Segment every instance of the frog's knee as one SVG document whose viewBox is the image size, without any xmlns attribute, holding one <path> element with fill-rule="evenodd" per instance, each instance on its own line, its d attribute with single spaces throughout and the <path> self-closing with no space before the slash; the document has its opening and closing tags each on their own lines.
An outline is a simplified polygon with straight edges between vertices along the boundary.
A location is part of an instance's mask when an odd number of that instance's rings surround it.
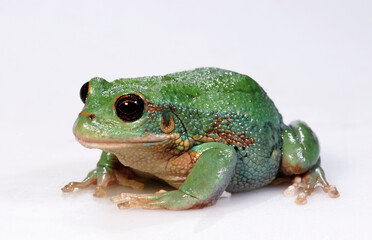
<svg viewBox="0 0 372 240">
<path fill-rule="evenodd" d="M 200 203 L 206 203 L 211 204 L 215 202 L 227 187 L 233 175 L 237 159 L 236 151 L 230 146 L 220 143 L 213 142 L 211 143 L 206 143 L 193 147 L 191 152 L 197 153 L 197 162 L 183 184 L 179 189 L 183 192 L 200 200 Z"/>
<path fill-rule="evenodd" d="M 320 149 L 318 140 L 316 135 L 306 123 L 301 121 L 294 121 L 288 126 L 284 126 L 282 132 L 283 140 L 282 157 L 280 171 L 281 174 L 288 175 L 300 174 L 304 173 L 314 166 L 318 162 L 319 158 Z"/>
</svg>

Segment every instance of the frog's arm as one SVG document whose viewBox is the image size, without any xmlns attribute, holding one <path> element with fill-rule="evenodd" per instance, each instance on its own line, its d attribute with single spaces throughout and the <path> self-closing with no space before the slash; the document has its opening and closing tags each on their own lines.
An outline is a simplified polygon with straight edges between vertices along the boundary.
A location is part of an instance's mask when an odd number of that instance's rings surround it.
<svg viewBox="0 0 372 240">
<path fill-rule="evenodd" d="M 72 192 L 76 188 L 86 188 L 93 184 L 97 184 L 94 195 L 96 197 L 102 197 L 106 196 L 106 189 L 109 184 L 117 182 L 118 183 L 125 186 L 130 186 L 136 189 L 143 189 L 143 184 L 134 180 L 128 178 L 133 178 L 133 174 L 129 168 L 127 168 L 120 164 L 116 156 L 113 154 L 103 151 L 95 169 L 89 172 L 87 176 L 83 181 L 79 182 L 71 182 L 61 189 L 64 192 Z"/>
<path fill-rule="evenodd" d="M 237 156 L 235 150 L 231 147 L 221 143 L 212 142 L 199 145 L 192 148 L 189 153 L 196 157 L 197 162 L 183 184 L 176 190 L 168 192 L 162 192 L 154 194 L 130 194 L 124 193 L 110 199 L 117 204 L 119 208 L 148 208 L 155 209 L 162 208 L 166 209 L 179 210 L 195 208 L 201 208 L 215 203 L 224 191 L 230 181 L 235 168 Z"/>
<path fill-rule="evenodd" d="M 294 182 L 285 192 L 286 195 L 292 195 L 297 189 L 301 188 L 303 191 L 298 196 L 296 200 L 296 204 L 305 204 L 308 197 L 317 185 L 322 186 L 323 190 L 328 193 L 330 197 L 338 197 L 339 194 L 335 186 L 329 185 L 325 178 L 325 174 L 320 165 L 320 149 L 318 139 L 315 134 L 307 124 L 301 121 L 294 121 L 288 126 L 283 126 L 283 139 L 282 158 L 280 170 L 280 175 L 285 176 L 295 176 Z"/>
</svg>

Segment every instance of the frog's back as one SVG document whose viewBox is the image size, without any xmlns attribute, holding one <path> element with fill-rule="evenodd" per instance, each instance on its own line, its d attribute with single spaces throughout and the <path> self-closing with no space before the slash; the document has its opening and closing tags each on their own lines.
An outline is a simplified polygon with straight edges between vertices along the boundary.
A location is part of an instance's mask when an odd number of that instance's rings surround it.
<svg viewBox="0 0 372 240">
<path fill-rule="evenodd" d="M 165 75 L 161 80 L 161 84 L 159 84 L 159 91 L 163 96 L 162 102 L 169 102 L 169 104 L 185 106 L 196 109 L 207 111 L 223 111 L 247 113 L 251 113 L 262 108 L 268 108 L 266 112 L 268 117 L 276 118 L 278 113 L 273 103 L 267 96 L 263 89 L 249 76 L 226 70 L 217 68 L 199 68 L 194 70 L 181 72 Z"/>
</svg>

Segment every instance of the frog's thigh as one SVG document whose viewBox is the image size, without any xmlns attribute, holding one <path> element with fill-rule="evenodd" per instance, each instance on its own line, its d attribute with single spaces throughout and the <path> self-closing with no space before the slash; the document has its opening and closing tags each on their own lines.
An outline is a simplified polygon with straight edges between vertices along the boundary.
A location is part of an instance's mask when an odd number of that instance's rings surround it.
<svg viewBox="0 0 372 240">
<path fill-rule="evenodd" d="M 150 208 L 162 208 L 178 210 L 182 209 L 201 208 L 215 203 L 228 185 L 231 179 L 236 163 L 236 153 L 234 149 L 224 144 L 212 142 L 214 143 L 207 143 L 193 147 L 190 153 L 194 156 L 196 163 L 192 170 L 182 185 L 176 190 L 168 192 L 163 192 L 155 194 L 122 194 L 111 199 L 114 202 L 124 202 L 117 205 L 121 208 L 129 208 L 133 207 Z"/>
<path fill-rule="evenodd" d="M 290 125 L 283 128 L 283 135 L 282 160 L 281 164 L 280 171 L 283 175 L 302 174 L 310 169 L 317 164 L 319 157 L 320 150 L 318 141 L 317 137 L 307 124 L 301 121 L 293 121 Z"/>
<path fill-rule="evenodd" d="M 315 134 L 306 123 L 299 121 L 295 121 L 283 129 L 283 149 L 282 160 L 280 170 L 280 174 L 283 176 L 294 176 L 293 184 L 285 190 L 285 195 L 293 195 L 298 189 L 302 189 L 295 202 L 298 204 L 304 204 L 307 202 L 307 198 L 314 190 L 316 186 L 320 185 L 323 189 L 330 197 L 334 198 L 339 196 L 339 194 L 336 187 L 328 184 L 326 180 L 324 172 L 320 165 L 319 146 L 318 140 Z"/>
</svg>

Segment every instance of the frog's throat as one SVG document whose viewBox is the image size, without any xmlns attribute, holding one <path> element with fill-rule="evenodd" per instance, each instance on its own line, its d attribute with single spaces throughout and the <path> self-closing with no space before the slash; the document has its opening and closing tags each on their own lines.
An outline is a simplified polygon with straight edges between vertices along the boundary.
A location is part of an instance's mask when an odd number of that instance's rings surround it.
<svg viewBox="0 0 372 240">
<path fill-rule="evenodd" d="M 160 144 L 165 142 L 169 139 L 165 136 L 152 135 L 148 135 L 148 136 L 139 137 L 122 140 L 123 139 L 102 138 L 98 139 L 86 138 L 79 136 L 75 136 L 78 142 L 85 147 L 93 149 L 119 149 L 131 147 L 134 147 L 138 145 L 151 144 Z"/>
</svg>

